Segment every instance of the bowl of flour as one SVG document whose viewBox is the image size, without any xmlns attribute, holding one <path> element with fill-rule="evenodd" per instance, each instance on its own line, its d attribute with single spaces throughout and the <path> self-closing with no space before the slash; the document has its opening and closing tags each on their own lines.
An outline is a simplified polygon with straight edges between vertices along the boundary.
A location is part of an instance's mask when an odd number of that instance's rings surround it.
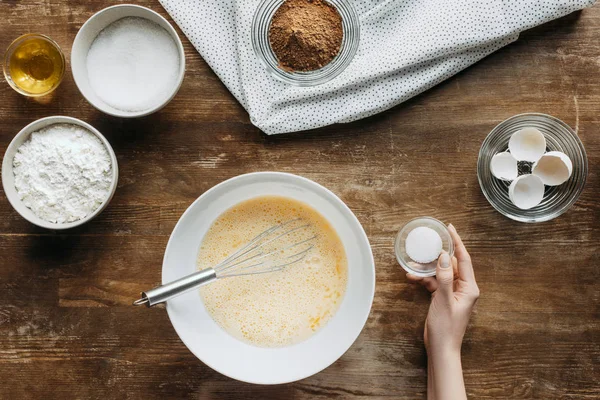
<svg viewBox="0 0 600 400">
<path fill-rule="evenodd" d="M 104 210 L 114 195 L 118 180 L 118 165 L 114 151 L 104 136 L 92 126 L 75 118 L 63 116 L 53 116 L 36 120 L 21 130 L 14 138 L 6 150 L 2 165 L 2 182 L 5 193 L 12 206 L 23 218 L 40 227 L 57 230 L 72 228 L 86 223 Z"/>
<path fill-rule="evenodd" d="M 145 7 L 128 4 L 108 7 L 96 13 L 81 27 L 74 40 L 71 53 L 71 68 L 75 82 L 79 90 L 89 103 L 99 110 L 110 115 L 127 118 L 140 117 L 156 112 L 169 103 L 179 90 L 185 74 L 185 57 L 183 45 L 175 30 L 167 20 L 157 13 Z"/>
</svg>

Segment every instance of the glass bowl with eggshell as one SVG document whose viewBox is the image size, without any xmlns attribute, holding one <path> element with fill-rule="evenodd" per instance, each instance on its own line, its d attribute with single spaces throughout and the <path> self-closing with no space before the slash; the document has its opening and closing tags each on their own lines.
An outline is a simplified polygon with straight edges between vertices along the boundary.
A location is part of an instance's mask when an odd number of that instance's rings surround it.
<svg viewBox="0 0 600 400">
<path fill-rule="evenodd" d="M 550 115 L 535 113 L 527 113 L 514 116 L 502 122 L 491 131 L 483 142 L 480 150 L 477 169 L 479 184 L 484 195 L 491 205 L 499 212 L 509 218 L 520 222 L 535 223 L 551 220 L 565 213 L 578 199 L 584 188 L 588 171 L 588 162 L 585 149 L 576 132 L 564 122 Z M 506 178 L 494 176 L 492 169 L 492 160 L 500 154 L 504 155 L 509 152 L 511 138 L 518 132 L 532 128 L 542 133 L 545 140 L 545 157 L 553 158 L 559 152 L 567 156 L 572 163 L 572 170 L 569 178 L 563 183 L 559 185 L 554 185 L 549 181 L 542 190 L 541 201 L 535 201 L 535 206 L 522 208 L 516 205 L 511 197 L 511 185 L 513 189 L 520 179 L 534 173 L 535 163 L 524 161 L 518 161 L 517 170 L 511 172 Z"/>
<path fill-rule="evenodd" d="M 454 243 L 446 225 L 437 219 L 430 217 L 420 217 L 411 220 L 402 227 L 396 237 L 395 242 L 395 252 L 398 263 L 409 273 L 421 277 L 427 277 L 436 275 L 437 260 L 442 250 L 447 252 L 452 257 L 454 253 Z M 418 230 L 422 230 L 419 235 L 415 235 Z M 420 257 L 425 257 L 418 260 L 414 259 Z M 434 243 L 438 241 L 442 243 Z"/>
</svg>

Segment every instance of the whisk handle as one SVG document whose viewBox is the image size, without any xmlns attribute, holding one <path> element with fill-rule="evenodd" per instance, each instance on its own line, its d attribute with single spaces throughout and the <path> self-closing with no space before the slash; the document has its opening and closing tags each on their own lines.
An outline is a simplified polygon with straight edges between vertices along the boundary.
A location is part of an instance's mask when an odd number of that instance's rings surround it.
<svg viewBox="0 0 600 400">
<path fill-rule="evenodd" d="M 146 305 L 149 307 L 166 301 L 193 289 L 217 280 L 216 270 L 209 268 L 189 275 L 167 284 L 155 288 L 141 293 L 141 298 L 133 303 L 135 305 Z"/>
</svg>

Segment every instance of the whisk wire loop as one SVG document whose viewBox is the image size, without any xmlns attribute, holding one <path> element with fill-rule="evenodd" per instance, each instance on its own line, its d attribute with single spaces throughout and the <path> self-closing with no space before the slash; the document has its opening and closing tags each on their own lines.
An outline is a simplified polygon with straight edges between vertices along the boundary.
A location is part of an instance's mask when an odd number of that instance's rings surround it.
<svg viewBox="0 0 600 400">
<path fill-rule="evenodd" d="M 185 292 L 210 283 L 222 278 L 270 273 L 280 271 L 305 259 L 310 252 L 315 246 L 314 242 L 318 235 L 311 234 L 310 224 L 302 222 L 299 226 L 293 225 L 303 219 L 297 218 L 274 226 L 266 230 L 214 267 L 201 270 L 172 282 L 142 293 L 142 297 L 133 304 L 151 306 L 164 302 Z M 289 245 L 291 235 L 301 238 Z"/>
<path fill-rule="evenodd" d="M 226 266 L 233 261 L 242 257 L 256 249 L 260 246 L 263 246 L 259 242 L 264 238 L 270 235 L 280 229 L 300 219 L 294 219 L 278 225 L 273 226 L 255 237 L 249 242 L 244 246 L 222 261 L 216 266 L 213 268 L 217 271 L 224 271 L 234 266 L 233 265 Z"/>
<path fill-rule="evenodd" d="M 285 255 L 289 250 L 307 244 L 316 239 L 316 235 L 311 236 L 298 242 L 293 243 L 284 247 L 279 247 L 278 244 L 286 238 L 293 234 L 310 228 L 310 224 L 304 224 L 294 227 L 288 227 L 293 223 L 301 220 L 300 218 L 288 221 L 270 228 L 253 239 L 246 245 L 229 257 L 220 263 L 214 268 L 219 278 L 261 273 L 268 272 L 273 272 L 279 269 L 301 261 L 314 246 L 310 246 L 291 255 Z M 264 272 L 253 270 L 264 267 Z M 284 233 L 279 231 L 286 227 L 290 229 L 284 229 Z M 256 262 L 263 259 L 265 261 Z"/>
</svg>

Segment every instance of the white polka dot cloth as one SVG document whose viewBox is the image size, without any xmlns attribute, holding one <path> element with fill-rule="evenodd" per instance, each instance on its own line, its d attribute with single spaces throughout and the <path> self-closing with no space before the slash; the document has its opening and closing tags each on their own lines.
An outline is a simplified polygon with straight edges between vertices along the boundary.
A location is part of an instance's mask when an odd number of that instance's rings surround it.
<svg viewBox="0 0 600 400">
<path fill-rule="evenodd" d="M 282 83 L 271 76 L 254 54 L 251 43 L 251 22 L 259 0 L 159 0 L 209 65 L 248 112 L 253 124 L 269 134 L 306 130 L 340 122 L 348 122 L 369 116 L 390 108 L 428 89 L 518 38 L 519 32 L 591 5 L 596 0 L 353 0 L 360 18 L 361 34 L 359 50 L 351 64 L 343 73 L 328 83 L 315 87 L 301 88 Z"/>
</svg>

